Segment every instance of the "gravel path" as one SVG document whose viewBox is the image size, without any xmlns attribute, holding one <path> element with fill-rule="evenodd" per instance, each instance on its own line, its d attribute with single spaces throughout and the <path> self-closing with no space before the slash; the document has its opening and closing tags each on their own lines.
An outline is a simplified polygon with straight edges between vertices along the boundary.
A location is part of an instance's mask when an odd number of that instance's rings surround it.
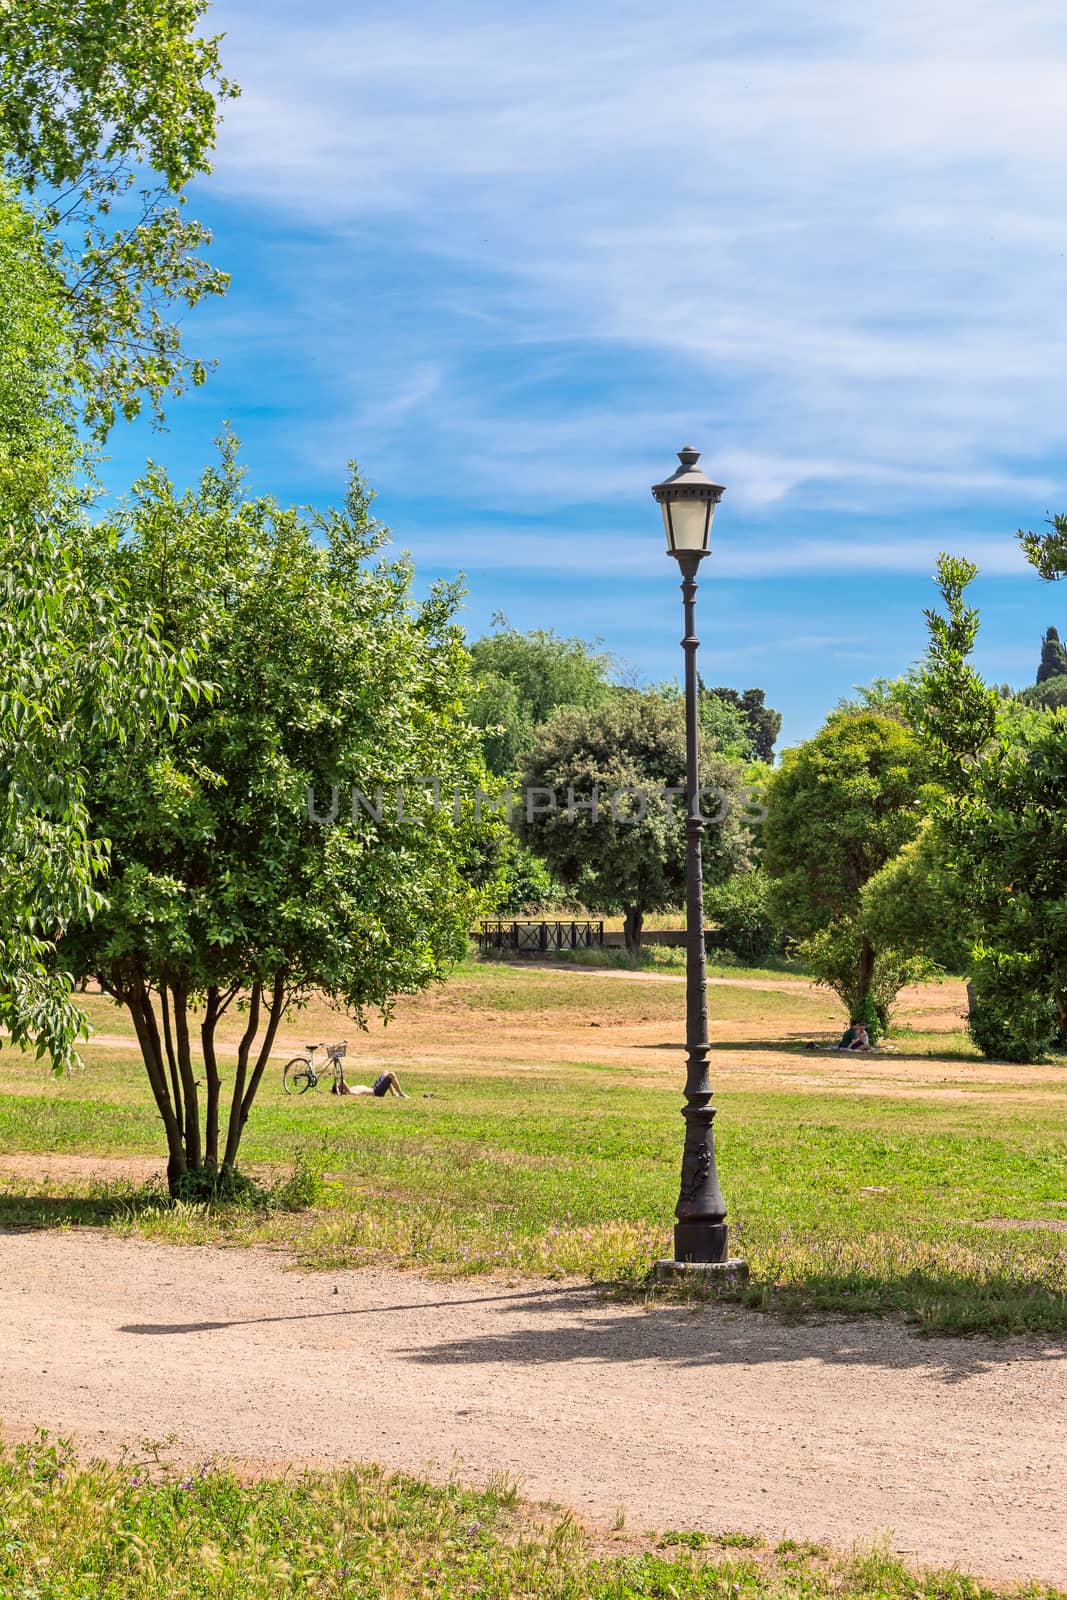
<svg viewBox="0 0 1067 1600">
<path fill-rule="evenodd" d="M 608 1523 L 623 1507 L 628 1529 L 740 1528 L 848 1545 L 883 1531 L 914 1560 L 959 1566 L 987 1578 L 1067 1580 L 1067 1347 L 1033 1342 L 919 1341 L 895 1325 L 871 1323 L 792 1326 L 726 1308 L 642 1308 L 605 1303 L 587 1286 L 510 1285 L 474 1280 L 443 1285 L 389 1272 L 300 1274 L 263 1252 L 164 1247 L 82 1231 L 63 1233 L 0 1233 L 0 1424 L 20 1435 L 37 1423 L 74 1434 L 96 1453 L 176 1433 L 173 1453 L 189 1459 L 219 1452 L 259 1464 L 376 1460 L 390 1467 L 479 1480 L 497 1470 L 518 1477 L 527 1496 L 560 1502 L 594 1523 Z"/>
</svg>

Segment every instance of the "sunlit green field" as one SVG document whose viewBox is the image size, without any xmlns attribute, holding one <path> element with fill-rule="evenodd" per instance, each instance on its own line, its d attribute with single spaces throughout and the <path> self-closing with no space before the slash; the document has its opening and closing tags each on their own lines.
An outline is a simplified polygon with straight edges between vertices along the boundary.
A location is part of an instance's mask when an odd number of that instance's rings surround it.
<svg viewBox="0 0 1067 1600">
<path fill-rule="evenodd" d="M 5 1050 L 0 1056 L 0 1152 L 50 1153 L 50 1162 L 0 1162 L 0 1219 L 10 1224 L 104 1223 L 162 1239 L 282 1245 L 300 1266 L 332 1268 L 382 1261 L 448 1273 L 579 1274 L 637 1289 L 655 1257 L 668 1254 L 681 1144 L 682 985 L 616 974 L 538 972 L 501 966 L 465 968 L 444 991 L 402 1007 L 395 1023 L 353 1044 L 349 1075 L 364 1082 L 388 1061 L 411 1096 L 405 1101 L 282 1095 L 280 1060 L 264 1085 L 241 1151 L 244 1164 L 287 1185 L 259 1209 L 174 1206 L 144 1177 L 163 1166 L 161 1134 L 136 1050 L 120 1045 L 123 1017 L 98 996 L 87 1001 L 99 1029 L 117 1040 L 88 1047 L 86 1071 L 64 1080 Z M 951 1031 L 901 1038 L 909 1051 L 932 1046 L 934 1057 L 857 1063 L 801 1052 L 805 1035 L 835 1032 L 834 1002 L 824 994 L 757 987 L 714 988 L 713 1073 L 718 1089 L 717 1149 L 735 1249 L 751 1263 L 750 1303 L 795 1314 L 808 1310 L 901 1312 L 930 1330 L 1067 1330 L 1067 1068 L 999 1069 L 973 1061 Z M 292 1024 L 291 1039 L 326 1037 L 328 1019 L 314 1014 Z"/>
<path fill-rule="evenodd" d="M 594 1544 L 569 1515 L 524 1506 L 505 1483 L 478 1492 L 455 1485 L 432 1486 L 371 1467 L 243 1482 L 225 1470 L 166 1471 L 153 1464 L 79 1465 L 66 1444 L 42 1438 L 0 1456 L 0 1594 L 32 1600 L 152 1600 L 165 1593 L 191 1600 L 276 1600 L 309 1595 L 347 1600 L 408 1600 L 433 1595 L 463 1600 L 739 1600 L 989 1600 L 1008 1591 L 1035 1600 L 1064 1600 L 1055 1590 L 1032 1584 L 1024 1591 L 994 1590 L 952 1572 L 911 1571 L 883 1547 L 845 1556 L 787 1539 L 772 1548 L 756 1534 L 726 1530 L 669 1530 L 635 1545 L 622 1526 Z"/>
</svg>

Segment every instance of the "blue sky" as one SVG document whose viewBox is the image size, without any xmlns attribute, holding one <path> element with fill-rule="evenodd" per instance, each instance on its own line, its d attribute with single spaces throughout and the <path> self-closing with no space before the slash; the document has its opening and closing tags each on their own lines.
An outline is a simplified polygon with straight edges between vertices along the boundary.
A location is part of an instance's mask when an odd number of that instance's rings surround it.
<svg viewBox="0 0 1067 1600">
<path fill-rule="evenodd" d="M 425 579 L 463 571 L 470 592 L 464 622 L 476 636 L 501 609 L 514 625 L 601 637 L 642 682 L 679 673 L 680 600 L 649 489 L 690 442 L 726 489 L 701 585 L 702 670 L 708 682 L 762 686 L 785 715 L 784 740 L 807 737 L 850 686 L 902 670 L 921 653 L 936 552 L 945 548 L 979 562 L 980 667 L 994 681 L 1031 682 L 1045 625 L 1067 626 L 1067 594 L 1042 584 L 1017 554 L 1013 533 L 1067 506 L 1067 182 L 1067 15 L 1060 4 L 933 0 L 861 8 L 852 0 L 814 0 L 810 5 L 544 0 L 538 6 L 405 0 L 359 6 L 218 0 L 211 16 L 243 98 L 228 107 L 214 175 L 194 192 L 192 209 L 216 230 L 212 259 L 234 274 L 228 300 L 187 315 L 188 347 L 217 354 L 220 368 L 203 391 L 174 404 L 162 438 L 137 425 L 112 439 L 112 482 L 129 481 L 150 452 L 182 483 L 197 474 L 225 417 L 244 441 L 251 485 L 289 500 L 329 502 L 354 456 L 379 492 L 378 510 Z"/>
</svg>

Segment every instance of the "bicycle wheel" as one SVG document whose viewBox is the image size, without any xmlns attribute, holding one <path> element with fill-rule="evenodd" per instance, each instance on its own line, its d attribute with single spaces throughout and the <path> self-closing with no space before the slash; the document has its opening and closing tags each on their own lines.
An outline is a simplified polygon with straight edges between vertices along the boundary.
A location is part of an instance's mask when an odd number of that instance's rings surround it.
<svg viewBox="0 0 1067 1600">
<path fill-rule="evenodd" d="M 310 1062 L 305 1058 L 294 1058 L 287 1063 L 283 1071 L 283 1088 L 286 1094 L 302 1094 L 314 1086 L 317 1080 L 312 1070 Z"/>
</svg>

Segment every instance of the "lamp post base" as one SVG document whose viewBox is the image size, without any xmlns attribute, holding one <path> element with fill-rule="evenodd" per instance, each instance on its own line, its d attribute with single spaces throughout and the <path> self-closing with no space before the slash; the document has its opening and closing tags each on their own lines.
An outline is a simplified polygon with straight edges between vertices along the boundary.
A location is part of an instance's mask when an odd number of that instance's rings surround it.
<svg viewBox="0 0 1067 1600">
<path fill-rule="evenodd" d="M 701 1221 L 678 1221 L 674 1228 L 674 1259 L 683 1263 L 720 1263 L 729 1259 L 728 1230 L 725 1221 L 716 1222 Z M 704 1164 L 710 1166 L 710 1156 Z"/>
<path fill-rule="evenodd" d="M 739 1258 L 732 1258 L 716 1262 L 684 1261 L 661 1259 L 653 1263 L 653 1278 L 658 1283 L 684 1282 L 693 1285 L 704 1285 L 708 1292 L 741 1287 L 748 1282 L 749 1274 L 748 1262 Z"/>
</svg>

